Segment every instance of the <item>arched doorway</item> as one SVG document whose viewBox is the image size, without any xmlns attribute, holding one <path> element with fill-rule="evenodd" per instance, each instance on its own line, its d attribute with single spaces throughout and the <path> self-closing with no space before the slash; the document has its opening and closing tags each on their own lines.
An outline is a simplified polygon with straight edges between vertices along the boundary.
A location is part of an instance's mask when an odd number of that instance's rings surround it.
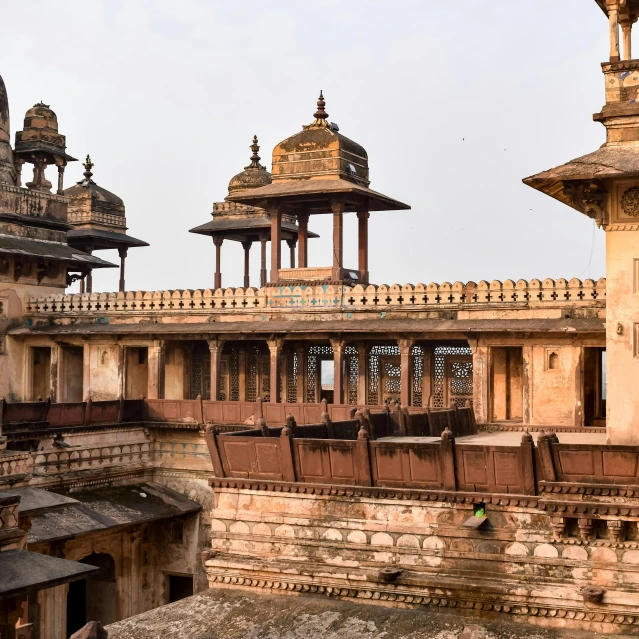
<svg viewBox="0 0 639 639">
<path fill-rule="evenodd" d="M 86 579 L 70 583 L 67 598 L 67 638 L 80 629 L 90 621 L 99 621 L 104 625 L 117 621 L 117 589 L 114 558 L 110 555 L 105 553 L 93 553 L 80 560 L 80 563 L 98 567 L 99 571 L 93 574 Z"/>
</svg>

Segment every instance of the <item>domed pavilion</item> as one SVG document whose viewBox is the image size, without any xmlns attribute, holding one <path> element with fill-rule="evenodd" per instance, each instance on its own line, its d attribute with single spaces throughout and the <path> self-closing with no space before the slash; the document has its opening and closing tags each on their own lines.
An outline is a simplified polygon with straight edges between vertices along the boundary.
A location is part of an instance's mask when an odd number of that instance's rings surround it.
<svg viewBox="0 0 639 639">
<path fill-rule="evenodd" d="M 88 154 L 84 166 L 85 170 L 83 179 L 64 191 L 64 195 L 69 198 L 68 220 L 73 227 L 67 234 L 68 245 L 90 254 L 97 250 L 117 249 L 120 259 L 119 291 L 125 291 L 125 264 L 128 248 L 148 246 L 150 244 L 126 234 L 127 228 L 124 203 L 121 198 L 100 186 L 93 179 L 92 169 L 94 165 Z M 92 292 L 92 278 L 90 270 L 86 276 L 86 287 L 81 281 L 81 291 Z"/>
<path fill-rule="evenodd" d="M 253 242 L 259 241 L 261 246 L 260 286 L 264 286 L 267 281 L 266 258 L 266 243 L 271 240 L 272 228 L 269 212 L 259 207 L 230 201 L 232 197 L 240 193 L 266 187 L 271 184 L 271 175 L 260 162 L 258 139 L 255 135 L 251 147 L 252 153 L 249 165 L 231 179 L 228 186 L 228 195 L 223 202 L 214 202 L 212 216 L 214 220 L 189 230 L 193 233 L 211 236 L 216 249 L 215 289 L 222 287 L 221 263 L 221 246 L 225 239 L 241 242 L 244 249 L 244 288 L 250 287 L 249 263 L 250 249 Z M 278 237 L 286 241 L 290 250 L 290 267 L 295 269 L 295 250 L 298 239 L 299 232 L 294 215 L 283 214 L 278 229 Z M 313 233 L 308 233 L 308 237 L 314 238 L 319 236 Z M 302 253 L 300 245 L 300 260 L 304 259 Z"/>
<path fill-rule="evenodd" d="M 320 93 L 313 122 L 301 131 L 281 142 L 274 148 L 272 156 L 272 174 L 270 183 L 230 193 L 226 200 L 234 203 L 258 207 L 267 211 L 271 222 L 271 237 L 272 241 L 270 283 L 300 283 L 311 282 L 368 283 L 368 220 L 370 211 L 407 210 L 410 206 L 370 189 L 368 159 L 365 149 L 340 133 L 336 124 L 329 122 L 322 93 Z M 316 214 L 333 214 L 333 263 L 331 267 L 309 268 L 307 262 L 308 217 Z M 288 269 L 281 268 L 281 229 L 284 215 L 298 220 L 299 267 Z M 359 226 L 358 269 L 347 268 L 343 263 L 343 214 L 357 212 Z"/>
</svg>

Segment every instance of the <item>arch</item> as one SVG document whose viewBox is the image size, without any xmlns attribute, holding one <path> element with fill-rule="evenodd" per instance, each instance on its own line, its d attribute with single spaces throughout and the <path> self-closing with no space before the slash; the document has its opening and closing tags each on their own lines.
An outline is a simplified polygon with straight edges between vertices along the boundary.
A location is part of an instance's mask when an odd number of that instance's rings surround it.
<svg viewBox="0 0 639 639">
<path fill-rule="evenodd" d="M 104 626 L 117 621 L 117 595 L 116 566 L 114 557 L 107 553 L 97 553 L 93 552 L 78 561 L 81 563 L 97 567 L 99 571 L 82 580 L 70 583 L 67 598 L 67 637 L 80 629 L 90 621 L 100 621 Z"/>
</svg>

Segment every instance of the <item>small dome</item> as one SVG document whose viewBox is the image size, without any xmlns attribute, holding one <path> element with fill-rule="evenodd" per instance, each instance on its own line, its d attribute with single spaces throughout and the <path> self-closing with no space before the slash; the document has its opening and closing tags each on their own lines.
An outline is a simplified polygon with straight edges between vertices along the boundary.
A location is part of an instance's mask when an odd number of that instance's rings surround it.
<svg viewBox="0 0 639 639">
<path fill-rule="evenodd" d="M 251 164 L 245 167 L 244 171 L 236 175 L 230 180 L 228 188 L 229 194 L 235 191 L 252 188 L 256 188 L 267 185 L 271 183 L 271 175 L 264 167 L 259 164 L 260 157 L 258 154 L 259 148 L 257 136 L 254 136 L 253 143 L 250 148 L 253 152 L 251 158 Z"/>
<path fill-rule="evenodd" d="M 272 162 L 273 180 L 305 179 L 334 177 L 357 183 L 365 186 L 369 186 L 369 173 L 367 152 L 362 146 L 339 133 L 337 125 L 328 121 L 328 114 L 325 110 L 325 102 L 321 91 L 313 121 L 310 125 L 304 126 L 302 131 L 293 135 L 280 143 L 273 150 Z"/>
<path fill-rule="evenodd" d="M 93 174 L 91 170 L 94 166 L 89 155 L 84 164 L 85 169 L 84 178 L 71 187 L 64 190 L 64 195 L 72 200 L 81 200 L 90 197 L 95 207 L 100 208 L 108 209 L 109 214 L 124 217 L 125 214 L 124 203 L 122 199 L 95 183 L 92 179 Z"/>
<path fill-rule="evenodd" d="M 45 129 L 50 129 L 56 132 L 58 131 L 58 123 L 56 114 L 46 105 L 44 103 L 40 102 L 28 110 L 25 115 L 24 122 L 24 129 L 34 128 Z"/>
</svg>

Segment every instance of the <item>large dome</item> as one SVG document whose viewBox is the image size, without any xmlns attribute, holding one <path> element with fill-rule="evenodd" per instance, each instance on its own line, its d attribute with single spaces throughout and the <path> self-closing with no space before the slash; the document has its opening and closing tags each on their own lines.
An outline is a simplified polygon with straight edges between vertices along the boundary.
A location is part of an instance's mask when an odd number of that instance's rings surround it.
<svg viewBox="0 0 639 639">
<path fill-rule="evenodd" d="M 229 194 L 243 189 L 256 188 L 267 185 L 271 183 L 271 175 L 263 166 L 259 164 L 260 157 L 258 154 L 259 148 L 257 136 L 254 136 L 252 145 L 250 147 L 253 153 L 251 157 L 251 164 L 245 167 L 243 171 L 234 176 L 230 181 L 228 187 Z"/>
<path fill-rule="evenodd" d="M 0 75 L 0 184 L 8 184 L 12 186 L 16 184 L 16 174 L 10 142 L 10 123 L 8 99 L 6 88 L 2 78 Z"/>
<path fill-rule="evenodd" d="M 325 110 L 325 103 L 322 92 L 320 92 L 315 119 L 310 125 L 304 126 L 302 131 L 280 142 L 273 150 L 272 181 L 283 180 L 322 178 L 332 177 L 344 179 L 365 186 L 369 185 L 369 173 L 367 152 L 362 146 L 339 133 L 337 125 L 328 121 L 328 114 Z"/>
</svg>

